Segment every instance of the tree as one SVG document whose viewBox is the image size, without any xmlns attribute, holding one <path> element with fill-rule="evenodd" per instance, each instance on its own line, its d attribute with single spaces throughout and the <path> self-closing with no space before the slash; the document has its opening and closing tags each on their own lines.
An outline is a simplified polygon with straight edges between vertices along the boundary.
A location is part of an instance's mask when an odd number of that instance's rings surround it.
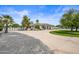
<svg viewBox="0 0 79 59">
<path fill-rule="evenodd" d="M 37 18 L 36 23 L 39 23 L 39 20 Z"/>
<path fill-rule="evenodd" d="M 26 31 L 30 26 L 30 20 L 27 16 L 23 16 L 22 25 L 22 26 L 26 28 Z"/>
<path fill-rule="evenodd" d="M 12 17 L 8 15 L 3 15 L 3 20 L 5 27 L 5 33 L 8 33 L 8 29 L 9 25 L 11 25 L 13 21 Z"/>
<path fill-rule="evenodd" d="M 40 29 L 39 22 L 38 18 L 36 21 L 35 27 L 36 29 Z"/>
<path fill-rule="evenodd" d="M 55 25 L 57 26 L 55 27 L 62 28 L 62 26 L 60 25 Z"/>
<path fill-rule="evenodd" d="M 77 11 L 74 15 L 74 22 L 73 20 L 76 30 L 77 31 L 78 31 L 79 25 L 79 11 Z"/>
<path fill-rule="evenodd" d="M 60 21 L 60 22 L 62 26 L 67 28 L 71 28 L 71 30 L 72 32 L 75 26 L 73 20 L 74 22 L 74 14 L 76 10 L 74 9 L 69 9 L 62 17 Z"/>
<path fill-rule="evenodd" d="M 3 29 L 3 23 L 1 15 L 0 17 L 0 31 L 4 30 Z"/>
<path fill-rule="evenodd" d="M 15 23 L 11 26 L 15 28 L 20 27 L 20 25 L 16 23 Z"/>
</svg>

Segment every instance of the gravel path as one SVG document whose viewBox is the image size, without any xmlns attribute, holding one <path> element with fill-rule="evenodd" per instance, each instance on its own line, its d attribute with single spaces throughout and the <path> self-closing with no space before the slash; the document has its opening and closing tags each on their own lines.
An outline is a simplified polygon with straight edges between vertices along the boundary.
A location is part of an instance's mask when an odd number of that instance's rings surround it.
<svg viewBox="0 0 79 59">
<path fill-rule="evenodd" d="M 15 32 L 9 32 L 11 33 L 4 34 L 4 32 L 1 36 L 0 34 L 0 54 L 47 54 L 51 53 L 48 47 L 44 44 L 38 39 L 36 39 L 30 36 L 23 34 Z M 52 53 L 53 53 L 53 52 L 52 51 Z"/>
</svg>

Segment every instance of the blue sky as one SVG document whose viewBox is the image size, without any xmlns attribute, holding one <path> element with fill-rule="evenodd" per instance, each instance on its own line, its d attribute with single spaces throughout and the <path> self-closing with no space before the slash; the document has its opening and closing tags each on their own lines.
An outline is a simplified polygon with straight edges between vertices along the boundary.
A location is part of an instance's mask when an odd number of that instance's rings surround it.
<svg viewBox="0 0 79 59">
<path fill-rule="evenodd" d="M 27 15 L 31 20 L 32 21 L 35 23 L 36 19 L 39 19 L 39 22 L 42 23 L 46 23 L 54 25 L 58 25 L 60 20 L 62 16 L 65 12 L 67 10 L 71 8 L 78 9 L 79 9 L 79 6 L 77 5 L 0 5 L 0 15 L 11 15 L 13 18 L 15 22 L 20 24 L 22 20 L 23 15 Z"/>
</svg>

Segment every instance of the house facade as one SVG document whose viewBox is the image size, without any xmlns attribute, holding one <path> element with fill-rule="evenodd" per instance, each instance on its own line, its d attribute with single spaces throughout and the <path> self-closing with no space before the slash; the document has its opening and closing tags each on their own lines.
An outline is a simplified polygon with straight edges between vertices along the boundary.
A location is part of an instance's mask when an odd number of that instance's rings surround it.
<svg viewBox="0 0 79 59">
<path fill-rule="evenodd" d="M 54 29 L 54 26 L 46 23 L 39 23 L 40 30 L 50 30 Z M 9 31 L 22 31 L 26 30 L 26 26 L 25 28 L 21 27 L 17 27 L 19 28 L 8 28 Z M 38 30 L 35 28 L 36 24 L 31 24 L 29 28 L 27 29 L 30 30 Z M 3 30 L 5 31 L 5 27 Z"/>
<path fill-rule="evenodd" d="M 38 24 L 41 30 L 52 30 L 53 29 L 53 25 L 52 25 L 45 23 L 40 23 Z M 31 30 L 35 30 L 36 29 L 35 26 L 37 24 L 31 24 L 31 28 L 30 26 Z"/>
</svg>

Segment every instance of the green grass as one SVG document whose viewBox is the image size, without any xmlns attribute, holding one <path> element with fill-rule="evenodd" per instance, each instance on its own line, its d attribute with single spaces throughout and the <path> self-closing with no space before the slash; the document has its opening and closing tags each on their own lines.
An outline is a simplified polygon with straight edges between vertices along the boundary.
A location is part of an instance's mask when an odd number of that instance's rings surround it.
<svg viewBox="0 0 79 59">
<path fill-rule="evenodd" d="M 64 36 L 75 37 L 79 37 L 79 30 L 78 32 L 74 31 L 73 32 L 66 30 L 57 30 L 53 31 L 50 31 L 51 34 L 59 35 Z"/>
</svg>

